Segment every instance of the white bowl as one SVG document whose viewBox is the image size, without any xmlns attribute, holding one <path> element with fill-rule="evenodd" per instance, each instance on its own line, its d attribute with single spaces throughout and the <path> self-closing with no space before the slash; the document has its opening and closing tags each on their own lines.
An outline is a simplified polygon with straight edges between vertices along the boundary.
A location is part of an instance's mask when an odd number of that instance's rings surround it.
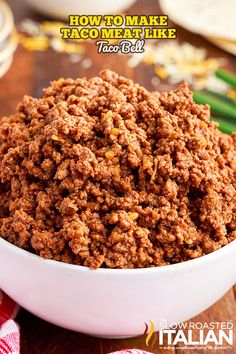
<svg viewBox="0 0 236 354">
<path fill-rule="evenodd" d="M 87 0 L 83 1 L 71 0 L 26 0 L 28 4 L 38 11 L 48 16 L 51 16 L 55 18 L 68 19 L 68 15 L 104 15 L 117 14 L 127 8 L 137 0 L 99 0 L 101 1 Z"/>
<path fill-rule="evenodd" d="M 0 62 L 2 62 L 6 60 L 12 56 L 15 51 L 17 47 L 17 45 L 16 32 L 14 31 L 13 30 L 9 37 L 5 41 L 0 44 Z"/>
<path fill-rule="evenodd" d="M 0 0 L 0 43 L 6 39 L 10 34 L 13 28 L 14 24 L 13 17 L 10 7 L 4 1 Z"/>
<path fill-rule="evenodd" d="M 6 58 L 5 57 L 4 62 L 3 60 L 0 64 L 0 78 L 3 77 L 10 67 L 12 63 L 13 59 L 13 56 L 10 56 Z"/>
<path fill-rule="evenodd" d="M 157 331 L 160 319 L 166 319 L 167 323 L 185 321 L 200 313 L 217 301 L 221 296 L 236 283 L 236 241 L 206 256 L 179 264 L 154 268 L 129 270 L 105 269 L 91 270 L 85 267 L 66 264 L 50 260 L 46 260 L 21 249 L 0 238 L 0 287 L 10 296 L 24 308 L 47 321 L 66 328 L 96 336 L 113 337 L 135 336 L 143 333 L 145 328 L 145 322 L 152 320 Z"/>
</svg>

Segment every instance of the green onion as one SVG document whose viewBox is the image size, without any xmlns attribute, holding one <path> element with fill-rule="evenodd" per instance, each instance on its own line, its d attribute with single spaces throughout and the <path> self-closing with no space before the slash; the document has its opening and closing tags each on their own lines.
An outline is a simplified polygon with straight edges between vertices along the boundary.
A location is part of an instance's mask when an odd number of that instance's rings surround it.
<svg viewBox="0 0 236 354">
<path fill-rule="evenodd" d="M 236 106 L 227 103 L 221 100 L 215 98 L 210 95 L 203 92 L 198 91 L 194 91 L 193 96 L 193 98 L 196 103 L 205 104 L 209 104 L 211 107 L 211 111 L 224 117 L 236 120 Z"/>
<path fill-rule="evenodd" d="M 227 134 L 232 134 L 230 133 L 236 132 L 236 123 L 235 125 L 226 121 L 224 121 L 224 120 L 213 117 L 211 117 L 211 120 L 217 122 L 219 125 L 219 129 L 223 132 Z"/>
<path fill-rule="evenodd" d="M 220 78 L 222 80 L 227 83 L 231 85 L 231 86 L 236 88 L 236 75 L 233 74 L 227 71 L 221 70 L 222 69 L 217 69 L 215 73 L 216 77 Z"/>
<path fill-rule="evenodd" d="M 236 99 L 231 98 L 226 95 L 225 95 L 221 93 L 208 90 L 207 89 L 206 93 L 214 97 L 215 98 L 217 98 L 227 103 L 229 103 L 235 105 L 236 105 Z"/>
</svg>

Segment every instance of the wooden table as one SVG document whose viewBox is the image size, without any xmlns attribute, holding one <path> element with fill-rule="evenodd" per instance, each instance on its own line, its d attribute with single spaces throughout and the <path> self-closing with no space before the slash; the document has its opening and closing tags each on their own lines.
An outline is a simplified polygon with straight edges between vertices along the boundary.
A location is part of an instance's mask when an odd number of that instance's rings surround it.
<svg viewBox="0 0 236 354">
<path fill-rule="evenodd" d="M 40 97 L 42 88 L 48 85 L 49 81 L 61 76 L 68 77 L 94 76 L 103 68 L 111 68 L 128 77 L 132 78 L 149 89 L 153 89 L 151 82 L 153 71 L 151 67 L 142 65 L 131 70 L 126 64 L 127 56 L 119 56 L 117 62 L 117 55 L 97 54 L 94 44 L 86 44 L 87 56 L 92 58 L 93 63 L 91 68 L 85 69 L 80 63 L 72 64 L 67 55 L 55 53 L 51 50 L 44 52 L 30 52 L 18 47 L 12 66 L 4 78 L 0 79 L 0 115 L 13 113 L 17 104 L 24 94 Z M 21 342 L 22 354 L 61 354 L 65 353 L 72 354 L 104 354 L 113 351 L 126 348 L 136 348 L 150 350 L 156 353 L 172 353 L 168 350 L 158 350 L 158 344 L 152 349 L 146 347 L 144 337 L 125 340 L 110 340 L 94 338 L 56 327 L 37 318 L 21 309 L 17 319 L 21 329 Z M 236 327 L 236 289 L 231 289 L 219 302 L 192 320 L 204 322 L 233 320 Z M 178 27 L 178 38 L 182 41 L 188 41 L 198 46 L 203 46 L 207 48 L 211 56 L 216 57 L 220 56 L 226 58 L 228 68 L 236 72 L 235 58 L 214 47 L 199 36 L 190 33 Z M 24 18 L 40 19 L 26 5 L 23 1 L 11 0 L 8 1 L 14 12 L 16 23 L 18 23 Z M 139 0 L 128 12 L 132 14 L 156 14 L 160 13 L 156 0 Z M 224 353 L 236 353 L 236 349 L 224 350 Z M 194 351 L 190 353 L 205 353 L 200 350 Z M 161 85 L 160 90 L 166 89 L 166 85 Z M 175 352 L 179 352 L 176 347 Z"/>
</svg>

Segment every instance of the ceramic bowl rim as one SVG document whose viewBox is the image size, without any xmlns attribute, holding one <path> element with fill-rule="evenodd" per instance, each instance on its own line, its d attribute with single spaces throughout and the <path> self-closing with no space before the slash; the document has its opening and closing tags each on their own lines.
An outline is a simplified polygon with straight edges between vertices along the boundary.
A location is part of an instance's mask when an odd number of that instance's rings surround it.
<svg viewBox="0 0 236 354">
<path fill-rule="evenodd" d="M 11 31 L 14 25 L 13 17 L 12 12 L 8 4 L 4 1 L 0 0 L 0 11 L 2 11 L 3 15 L 3 25 L 1 29 L 0 30 L 0 42 L 4 41 L 7 38 Z"/>
</svg>

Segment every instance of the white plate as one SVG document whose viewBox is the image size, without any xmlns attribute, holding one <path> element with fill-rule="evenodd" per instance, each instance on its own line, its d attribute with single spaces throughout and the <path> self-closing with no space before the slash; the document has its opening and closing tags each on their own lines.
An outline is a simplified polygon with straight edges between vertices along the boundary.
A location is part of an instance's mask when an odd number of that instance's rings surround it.
<svg viewBox="0 0 236 354">
<path fill-rule="evenodd" d="M 6 39 L 8 37 L 12 30 L 14 25 L 14 22 L 12 12 L 10 8 L 4 1 L 0 0 L 0 43 Z"/>
</svg>

